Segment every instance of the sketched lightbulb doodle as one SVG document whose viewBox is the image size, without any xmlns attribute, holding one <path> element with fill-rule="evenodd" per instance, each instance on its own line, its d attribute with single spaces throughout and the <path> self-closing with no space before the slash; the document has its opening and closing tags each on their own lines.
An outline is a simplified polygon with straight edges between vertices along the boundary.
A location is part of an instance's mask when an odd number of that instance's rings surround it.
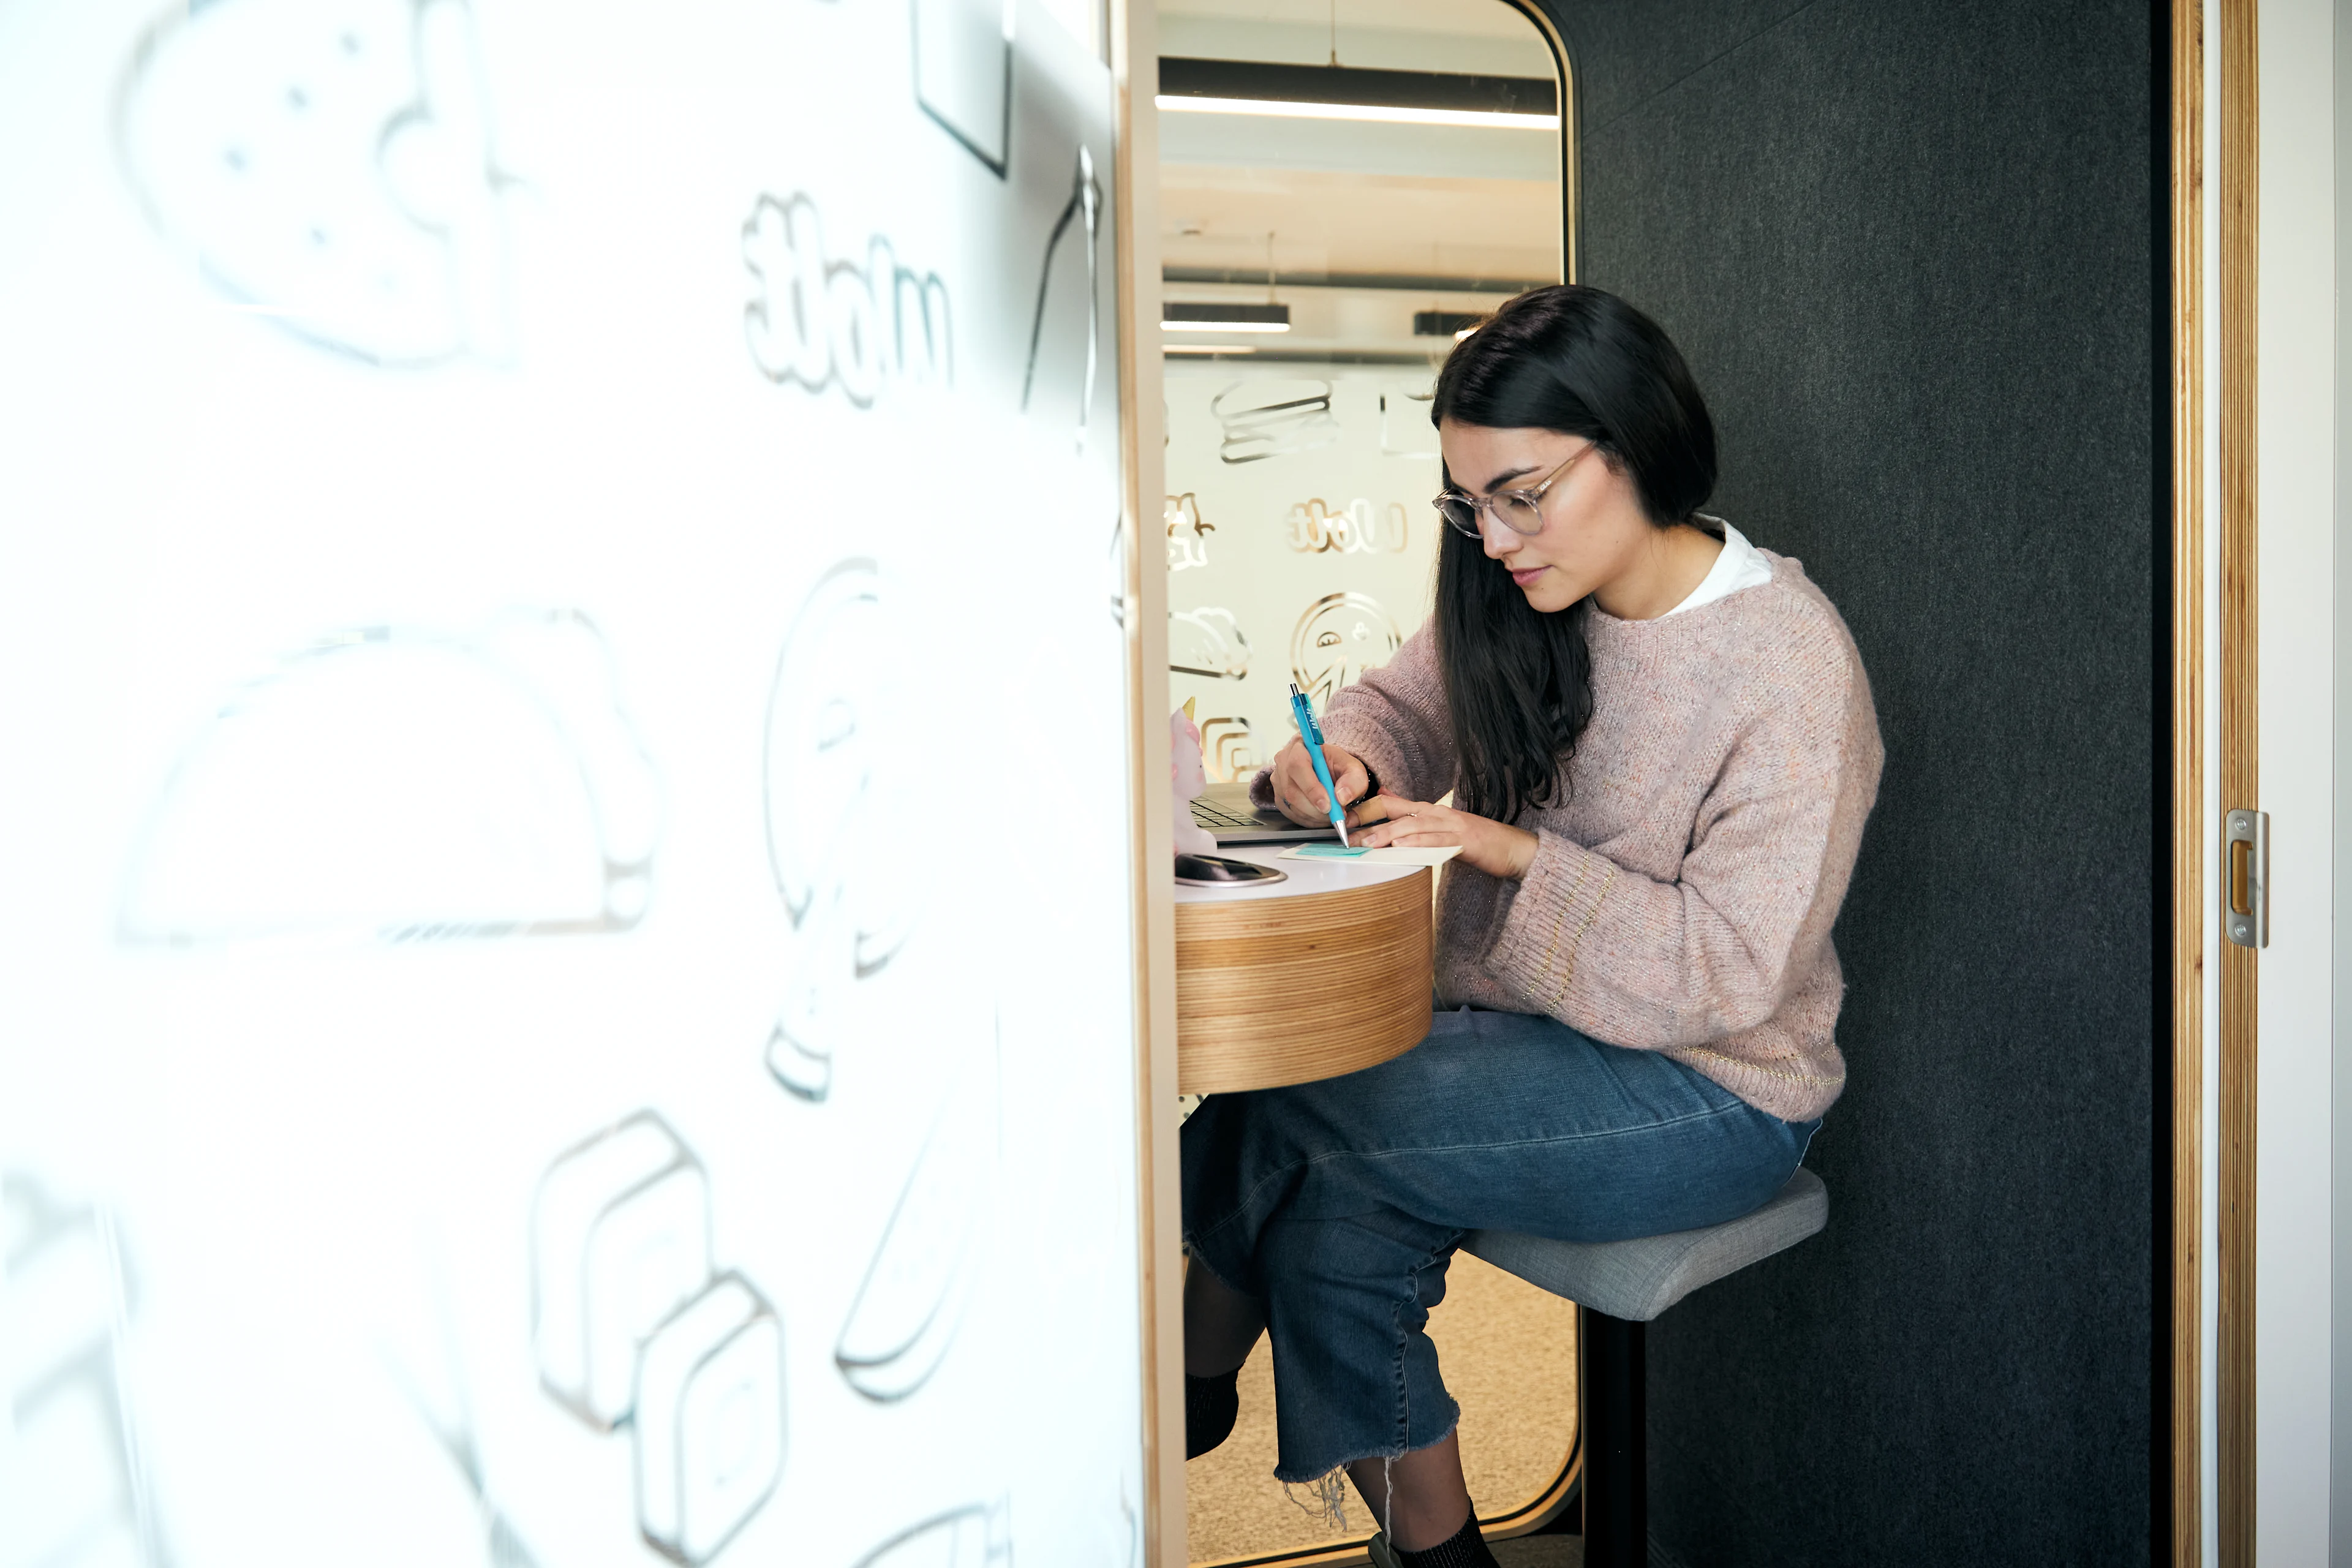
<svg viewBox="0 0 2352 1568">
<path fill-rule="evenodd" d="M 1396 652 L 1402 639 L 1395 622 L 1377 601 L 1365 595 L 1351 592 L 1328 595 L 1312 603 L 1299 620 L 1291 643 L 1292 679 L 1318 708 L 1369 669 L 1379 667 Z"/>
<path fill-rule="evenodd" d="M 784 997 L 765 1052 L 768 1068 L 782 1086 L 800 1098 L 821 1102 L 829 1093 L 841 1022 L 835 1016 L 850 986 L 884 970 L 904 944 L 916 922 L 919 878 L 905 873 L 903 839 L 891 827 L 912 816 L 892 798 L 912 778 L 897 675 L 897 647 L 887 591 L 873 560 L 839 562 L 813 589 L 788 634 L 773 681 L 765 739 L 765 787 L 769 851 L 776 886 L 799 940 Z"/>
</svg>

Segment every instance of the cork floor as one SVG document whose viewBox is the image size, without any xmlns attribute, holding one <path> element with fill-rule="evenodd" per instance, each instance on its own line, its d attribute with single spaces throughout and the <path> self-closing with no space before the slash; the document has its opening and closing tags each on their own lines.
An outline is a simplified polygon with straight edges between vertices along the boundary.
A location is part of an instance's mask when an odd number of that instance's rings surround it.
<svg viewBox="0 0 2352 1568">
<path fill-rule="evenodd" d="M 1493 1518 L 1534 1499 L 1557 1475 L 1574 1438 L 1575 1307 L 1465 1255 L 1458 1255 L 1450 1268 L 1446 1298 L 1432 1314 L 1430 1326 L 1448 1387 L 1464 1408 L 1460 1427 L 1465 1476 L 1480 1515 Z M 1224 1445 L 1187 1465 L 1187 1511 L 1191 1558 L 1200 1564 L 1363 1536 L 1372 1528 L 1352 1491 L 1348 1492 L 1344 1529 L 1299 1505 L 1272 1476 L 1276 1449 L 1272 1377 L 1263 1340 L 1242 1373 L 1240 1419 Z M 1555 1568 L 1581 1562 L 1575 1537 L 1545 1537 L 1496 1546 L 1506 1568 Z"/>
</svg>

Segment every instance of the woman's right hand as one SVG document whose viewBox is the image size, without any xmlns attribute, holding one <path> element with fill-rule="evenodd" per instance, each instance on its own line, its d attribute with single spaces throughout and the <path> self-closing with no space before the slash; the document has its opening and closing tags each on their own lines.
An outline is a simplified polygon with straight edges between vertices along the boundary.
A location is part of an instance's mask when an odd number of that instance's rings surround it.
<svg viewBox="0 0 2352 1568">
<path fill-rule="evenodd" d="M 1276 805 L 1294 822 L 1305 826 L 1325 826 L 1330 822 L 1328 804 L 1304 743 L 1294 736 L 1279 752 L 1273 763 L 1270 779 Z M 1351 807 L 1367 795 L 1370 775 L 1356 755 L 1328 742 L 1322 749 L 1342 805 Z"/>
</svg>

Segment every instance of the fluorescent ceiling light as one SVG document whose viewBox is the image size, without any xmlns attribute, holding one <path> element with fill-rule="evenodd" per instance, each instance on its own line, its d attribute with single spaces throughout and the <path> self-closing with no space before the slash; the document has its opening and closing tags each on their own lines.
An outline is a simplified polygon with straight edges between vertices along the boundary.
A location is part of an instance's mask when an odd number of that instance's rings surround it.
<svg viewBox="0 0 2352 1568">
<path fill-rule="evenodd" d="M 1452 336 L 1456 342 L 1467 336 L 1487 319 L 1489 312 L 1432 310 L 1415 312 L 1412 321 L 1412 330 L 1416 336 Z"/>
<path fill-rule="evenodd" d="M 1497 128 L 1558 132 L 1560 121 L 1557 115 L 1267 100 L 1163 95 L 1155 98 L 1156 106 L 1163 112 L 1215 113 L 1335 121 L 1369 121 L 1443 126 Z"/>
<path fill-rule="evenodd" d="M 1276 303 L 1256 304 L 1228 302 L 1164 302 L 1161 325 L 1164 331 L 1287 332 L 1290 329 L 1288 306 Z"/>
</svg>

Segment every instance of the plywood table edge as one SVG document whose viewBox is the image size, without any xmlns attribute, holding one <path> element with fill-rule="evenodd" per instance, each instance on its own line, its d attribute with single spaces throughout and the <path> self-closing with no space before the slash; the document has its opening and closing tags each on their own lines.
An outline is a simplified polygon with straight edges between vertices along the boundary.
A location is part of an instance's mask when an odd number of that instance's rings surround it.
<svg viewBox="0 0 2352 1568">
<path fill-rule="evenodd" d="M 1359 1071 L 1401 1056 L 1425 1037 L 1431 1011 L 1433 946 L 1430 871 L 1421 868 L 1412 875 L 1285 898 L 1261 898 L 1222 904 L 1207 900 L 1177 905 L 1179 1081 L 1181 1092 L 1207 1094 L 1286 1086 Z"/>
</svg>

